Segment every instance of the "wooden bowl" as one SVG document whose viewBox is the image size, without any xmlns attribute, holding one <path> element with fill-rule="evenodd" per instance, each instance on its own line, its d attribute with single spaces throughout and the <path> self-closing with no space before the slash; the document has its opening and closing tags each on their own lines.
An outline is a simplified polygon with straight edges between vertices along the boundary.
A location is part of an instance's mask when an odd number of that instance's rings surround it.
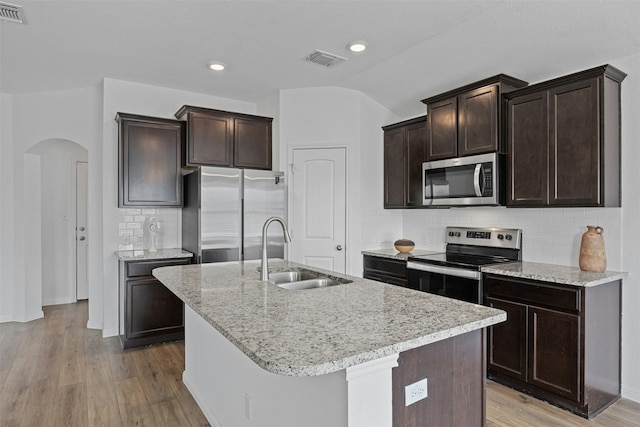
<svg viewBox="0 0 640 427">
<path fill-rule="evenodd" d="M 396 250 L 402 253 L 407 253 L 414 249 L 416 244 L 412 241 L 408 239 L 400 239 L 394 242 L 394 246 Z"/>
</svg>

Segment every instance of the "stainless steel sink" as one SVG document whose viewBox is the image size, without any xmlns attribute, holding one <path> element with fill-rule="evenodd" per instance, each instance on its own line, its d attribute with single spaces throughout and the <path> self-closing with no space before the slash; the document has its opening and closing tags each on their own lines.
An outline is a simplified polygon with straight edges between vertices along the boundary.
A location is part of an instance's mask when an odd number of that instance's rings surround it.
<svg viewBox="0 0 640 427">
<path fill-rule="evenodd" d="M 288 271 L 269 273 L 269 281 L 284 289 L 291 290 L 302 290 L 320 288 L 337 285 L 345 283 L 350 283 L 351 281 L 344 279 L 338 279 L 324 276 L 322 274 L 307 270 L 296 270 L 292 271 Z"/>
<path fill-rule="evenodd" d="M 314 274 L 310 272 L 304 271 L 285 271 L 279 272 L 270 273 L 268 277 L 270 281 L 276 284 L 286 283 L 298 281 L 318 278 L 320 276 L 318 274 Z"/>
</svg>

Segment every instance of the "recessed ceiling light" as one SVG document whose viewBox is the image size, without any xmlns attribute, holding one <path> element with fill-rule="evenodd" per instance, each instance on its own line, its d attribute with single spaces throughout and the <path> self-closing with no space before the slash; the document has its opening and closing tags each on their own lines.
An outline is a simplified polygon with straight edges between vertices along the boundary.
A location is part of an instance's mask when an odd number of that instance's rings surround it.
<svg viewBox="0 0 640 427">
<path fill-rule="evenodd" d="M 224 63 L 220 62 L 211 62 L 210 64 L 209 62 L 209 67 L 211 70 L 218 71 L 223 71 L 226 67 L 226 65 Z"/>
<path fill-rule="evenodd" d="M 366 42 L 362 41 L 356 41 L 349 44 L 348 47 L 349 50 L 355 53 L 359 53 L 365 51 L 367 47 Z"/>
</svg>

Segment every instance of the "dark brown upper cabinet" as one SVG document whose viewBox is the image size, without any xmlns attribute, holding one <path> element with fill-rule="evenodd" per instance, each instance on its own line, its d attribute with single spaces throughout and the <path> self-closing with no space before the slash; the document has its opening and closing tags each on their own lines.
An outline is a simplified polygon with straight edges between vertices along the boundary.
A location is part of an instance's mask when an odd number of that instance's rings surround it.
<svg viewBox="0 0 640 427">
<path fill-rule="evenodd" d="M 184 146 L 184 163 L 185 167 L 210 166 L 227 166 L 232 167 L 270 170 L 272 166 L 272 118 L 236 113 L 186 105 L 174 114 L 176 118 L 186 121 L 186 142 Z"/>
<path fill-rule="evenodd" d="M 384 133 L 384 208 L 401 208 L 422 206 L 422 164 L 426 159 L 426 118 L 423 116 L 383 127 Z"/>
<path fill-rule="evenodd" d="M 554 206 L 559 207 L 621 207 L 620 183 L 621 177 L 620 167 L 621 125 L 620 103 L 621 83 L 627 75 L 609 64 L 599 67 L 551 80 L 508 93 L 504 97 L 506 103 L 508 156 L 507 169 L 507 206 L 518 207 Z"/>
<path fill-rule="evenodd" d="M 422 100 L 427 106 L 427 160 L 430 161 L 493 152 L 503 152 L 501 125 L 501 106 L 500 97 L 502 93 L 526 86 L 527 82 L 506 75 L 501 74 Z"/>
<path fill-rule="evenodd" d="M 118 207 L 181 207 L 183 203 L 182 192 L 181 154 L 183 137 L 183 123 L 179 121 L 124 113 L 118 112 L 115 119 L 119 125 L 119 190 Z"/>
</svg>

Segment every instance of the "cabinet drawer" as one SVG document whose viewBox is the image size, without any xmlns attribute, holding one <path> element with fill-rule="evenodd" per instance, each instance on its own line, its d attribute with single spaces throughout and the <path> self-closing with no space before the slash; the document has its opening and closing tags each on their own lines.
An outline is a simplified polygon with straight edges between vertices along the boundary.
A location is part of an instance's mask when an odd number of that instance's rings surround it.
<svg viewBox="0 0 640 427">
<path fill-rule="evenodd" d="M 190 263 L 190 258 L 182 258 L 178 259 L 171 259 L 155 261 L 151 261 L 129 262 L 126 263 L 127 267 L 126 276 L 129 277 L 133 277 L 148 276 L 152 275 L 152 270 L 159 267 L 178 265 L 185 265 Z"/>
<path fill-rule="evenodd" d="M 581 308 L 581 292 L 579 288 L 561 286 L 557 286 L 541 282 L 507 278 L 496 276 L 487 276 L 485 283 L 485 293 L 486 297 L 493 297 L 519 301 L 529 304 L 545 307 L 575 312 L 580 312 Z"/>
<path fill-rule="evenodd" d="M 406 261 L 397 260 L 365 255 L 363 261 L 363 265 L 366 275 L 371 273 L 386 276 L 395 276 L 404 279 L 407 277 L 406 266 Z"/>
</svg>

